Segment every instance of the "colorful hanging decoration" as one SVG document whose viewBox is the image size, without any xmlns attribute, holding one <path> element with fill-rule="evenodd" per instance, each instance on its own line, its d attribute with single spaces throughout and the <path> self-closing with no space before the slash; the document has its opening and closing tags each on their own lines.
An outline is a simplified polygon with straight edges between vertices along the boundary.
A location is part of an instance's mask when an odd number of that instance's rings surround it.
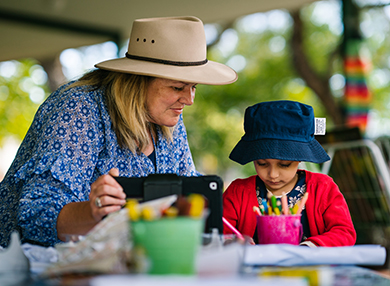
<svg viewBox="0 0 390 286">
<path fill-rule="evenodd" d="M 368 72 L 371 67 L 368 57 L 364 57 L 362 54 L 362 41 L 359 39 L 348 39 L 346 45 L 346 52 L 344 60 L 344 69 L 346 82 L 345 86 L 344 97 L 346 116 L 346 125 L 349 127 L 359 127 L 362 133 L 365 132 L 368 120 L 368 115 L 371 103 L 372 97 L 371 93 L 367 85 L 367 81 L 366 80 Z"/>
</svg>

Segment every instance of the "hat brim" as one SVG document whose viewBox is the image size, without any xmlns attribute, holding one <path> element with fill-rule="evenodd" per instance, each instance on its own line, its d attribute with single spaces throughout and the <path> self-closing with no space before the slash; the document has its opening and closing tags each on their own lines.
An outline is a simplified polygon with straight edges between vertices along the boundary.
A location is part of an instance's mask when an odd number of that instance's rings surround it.
<svg viewBox="0 0 390 286">
<path fill-rule="evenodd" d="M 304 142 L 293 141 L 272 139 L 265 139 L 254 141 L 246 141 L 241 139 L 233 149 L 229 157 L 230 159 L 243 165 L 247 164 L 249 162 L 261 159 L 276 159 L 290 161 L 300 161 L 318 163 L 322 163 L 331 159 L 322 147 L 317 140 L 314 139 L 308 143 Z"/>
<path fill-rule="evenodd" d="M 203 65 L 195 66 L 177 66 L 130 59 L 125 57 L 101 62 L 95 65 L 95 67 L 106 70 L 150 76 L 195 83 L 210 85 L 221 85 L 233 83 L 237 80 L 237 74 L 234 70 L 227 66 L 216 62 L 210 61 Z"/>
</svg>

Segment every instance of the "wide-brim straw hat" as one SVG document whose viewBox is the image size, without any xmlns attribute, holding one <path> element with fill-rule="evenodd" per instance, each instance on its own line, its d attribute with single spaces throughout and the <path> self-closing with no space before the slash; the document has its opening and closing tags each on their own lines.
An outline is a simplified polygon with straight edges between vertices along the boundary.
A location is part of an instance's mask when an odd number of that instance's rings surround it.
<svg viewBox="0 0 390 286">
<path fill-rule="evenodd" d="M 95 65 L 95 67 L 106 70 L 150 76 L 164 78 L 186 82 L 213 85 L 220 85 L 232 83 L 237 80 L 237 73 L 229 67 L 223 64 L 207 60 L 207 47 L 203 23 L 200 19 L 190 16 L 185 17 L 172 17 L 137 19 L 133 23 L 126 57 L 101 62 Z"/>
<path fill-rule="evenodd" d="M 244 124 L 245 134 L 233 149 L 229 158 L 243 165 L 249 162 L 261 159 L 276 159 L 290 161 L 300 161 L 318 163 L 322 163 L 331 159 L 324 149 L 314 137 L 315 131 L 315 120 L 313 108 L 308 105 L 294 101 L 280 100 L 259 103 L 249 107 L 245 110 Z"/>
</svg>

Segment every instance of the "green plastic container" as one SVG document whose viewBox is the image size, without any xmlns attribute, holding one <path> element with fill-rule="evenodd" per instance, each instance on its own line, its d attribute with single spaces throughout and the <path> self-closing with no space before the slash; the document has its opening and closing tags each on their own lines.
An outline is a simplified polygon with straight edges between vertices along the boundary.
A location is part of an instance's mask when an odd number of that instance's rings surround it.
<svg viewBox="0 0 390 286">
<path fill-rule="evenodd" d="M 196 219 L 189 217 L 178 217 L 176 218 L 165 218 L 153 221 L 139 221 L 131 223 L 132 236 L 136 247 L 143 248 L 150 261 L 151 265 L 148 274 L 176 274 L 191 275 L 196 273 L 195 267 L 196 257 L 200 246 L 204 225 L 203 219 Z"/>
</svg>

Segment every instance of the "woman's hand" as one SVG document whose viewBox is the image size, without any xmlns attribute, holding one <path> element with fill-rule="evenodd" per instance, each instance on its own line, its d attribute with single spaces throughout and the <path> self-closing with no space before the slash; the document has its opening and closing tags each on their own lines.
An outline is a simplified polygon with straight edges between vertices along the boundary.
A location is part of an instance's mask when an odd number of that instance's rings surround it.
<svg viewBox="0 0 390 286">
<path fill-rule="evenodd" d="M 92 212 L 92 216 L 97 222 L 107 215 L 113 212 L 120 210 L 122 206 L 126 203 L 126 196 L 121 186 L 113 177 L 115 176 L 119 176 L 119 170 L 115 168 L 112 168 L 107 175 L 103 175 L 98 178 L 91 186 L 91 191 L 89 197 L 89 201 Z"/>
<path fill-rule="evenodd" d="M 89 197 L 89 201 L 77 202 L 73 202 L 65 205 L 59 213 L 57 221 L 57 234 L 59 239 L 66 242 L 67 235 L 72 234 L 85 235 L 104 217 L 110 213 L 120 210 L 125 203 L 126 196 L 121 186 L 112 176 L 119 176 L 119 171 L 116 169 L 111 169 L 107 175 L 100 176 L 91 186 L 91 191 Z M 98 197 L 101 205 L 100 208 L 96 202 Z"/>
</svg>

